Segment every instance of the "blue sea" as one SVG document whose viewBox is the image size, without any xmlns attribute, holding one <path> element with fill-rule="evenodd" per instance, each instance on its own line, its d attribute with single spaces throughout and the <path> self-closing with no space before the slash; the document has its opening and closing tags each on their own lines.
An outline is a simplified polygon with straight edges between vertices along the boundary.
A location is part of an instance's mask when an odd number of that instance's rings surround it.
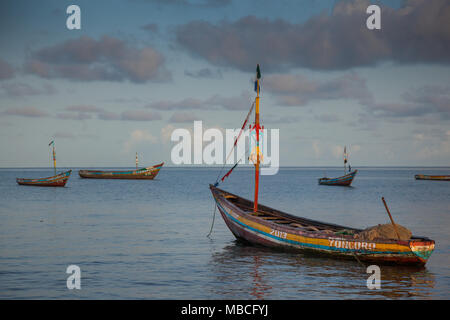
<svg viewBox="0 0 450 320">
<path fill-rule="evenodd" d="M 367 268 L 356 261 L 346 261 L 267 249 L 238 243 L 216 211 L 212 234 L 207 238 L 213 220 L 214 204 L 208 185 L 215 182 L 219 168 L 177 168 L 163 167 L 156 179 L 151 181 L 80 179 L 75 168 L 65 188 L 49 188 L 20 186 L 16 184 L 16 177 L 34 178 L 54 175 L 52 169 L 0 169 L 0 299 L 293 299 L 450 299 L 450 182 L 414 180 L 414 174 L 450 174 L 450 168 L 360 168 L 351 188 L 318 185 L 317 179 L 326 175 L 331 177 L 342 175 L 343 168 L 281 168 L 277 175 L 260 177 L 260 203 L 296 215 L 321 221 L 361 228 L 390 222 L 380 197 L 385 197 L 395 222 L 409 228 L 415 235 L 428 237 L 436 241 L 436 248 L 424 269 L 381 266 L 381 289 L 367 289 Z M 238 168 L 219 187 L 247 198 L 253 198 L 253 169 Z M 81 289 L 68 290 L 66 268 L 76 264 L 81 270 Z"/>
</svg>

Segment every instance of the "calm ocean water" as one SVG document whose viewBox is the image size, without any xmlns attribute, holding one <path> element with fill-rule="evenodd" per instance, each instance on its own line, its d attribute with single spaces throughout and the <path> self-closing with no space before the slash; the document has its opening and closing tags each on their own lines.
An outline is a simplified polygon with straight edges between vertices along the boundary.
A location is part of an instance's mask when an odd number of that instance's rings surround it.
<svg viewBox="0 0 450 320">
<path fill-rule="evenodd" d="M 75 169 L 65 189 L 18 186 L 15 177 L 40 177 L 53 175 L 51 169 L 0 169 L 0 298 L 41 299 L 313 299 L 450 299 L 450 182 L 414 181 L 414 173 L 450 174 L 450 168 L 361 168 L 351 188 L 320 186 L 316 182 L 318 177 L 340 175 L 343 170 L 338 168 L 282 168 L 276 176 L 261 176 L 260 203 L 303 217 L 361 228 L 389 221 L 380 197 L 385 197 L 395 221 L 411 229 L 414 235 L 422 235 L 436 240 L 436 249 L 424 269 L 414 269 L 402 267 L 381 267 L 381 290 L 368 290 L 366 268 L 354 261 L 344 261 L 276 251 L 237 243 L 217 212 L 212 236 L 207 238 L 213 216 L 213 201 L 207 184 L 215 182 L 219 170 L 215 168 L 164 168 L 154 181 L 100 180 L 81 179 Z M 253 170 L 239 167 L 220 187 L 248 198 L 253 196 Z M 81 267 L 81 290 L 68 290 L 66 286 L 66 267 L 73 264 Z"/>
</svg>

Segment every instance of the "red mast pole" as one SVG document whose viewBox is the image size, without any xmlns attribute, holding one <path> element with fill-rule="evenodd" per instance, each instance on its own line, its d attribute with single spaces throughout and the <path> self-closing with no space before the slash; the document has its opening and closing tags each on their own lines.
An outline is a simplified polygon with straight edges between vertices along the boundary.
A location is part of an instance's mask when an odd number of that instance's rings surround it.
<svg viewBox="0 0 450 320">
<path fill-rule="evenodd" d="M 254 207 L 253 211 L 257 213 L 258 207 L 258 200 L 259 180 L 259 172 L 260 160 L 259 155 L 260 151 L 259 138 L 259 131 L 260 127 L 259 118 L 259 98 L 260 88 L 259 83 L 261 76 L 259 64 L 258 63 L 256 73 L 256 88 L 257 96 L 255 100 L 255 119 L 256 141 L 256 153 L 255 176 L 255 188 L 254 203 Z"/>
</svg>

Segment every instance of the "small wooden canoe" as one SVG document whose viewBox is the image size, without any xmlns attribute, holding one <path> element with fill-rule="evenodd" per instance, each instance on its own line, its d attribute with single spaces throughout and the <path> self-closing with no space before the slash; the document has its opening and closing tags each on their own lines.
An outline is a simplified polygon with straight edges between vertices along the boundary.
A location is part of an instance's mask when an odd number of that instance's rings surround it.
<svg viewBox="0 0 450 320">
<path fill-rule="evenodd" d="M 350 186 L 358 170 L 354 170 L 354 171 L 347 174 L 343 176 L 335 178 L 326 178 L 326 177 L 318 179 L 318 183 L 321 185 L 326 185 L 345 186 Z"/>
<path fill-rule="evenodd" d="M 140 169 L 127 171 L 105 171 L 83 170 L 79 170 L 79 176 L 83 178 L 102 179 L 147 179 L 149 180 L 154 179 L 159 172 L 164 163 L 162 163 L 157 165 Z"/>
<path fill-rule="evenodd" d="M 324 254 L 331 257 L 351 259 L 373 263 L 424 266 L 433 251 L 435 244 L 434 240 L 423 237 L 414 236 L 409 240 L 382 239 L 368 240 L 359 239 L 356 235 L 362 230 L 307 219 L 288 214 L 259 204 L 257 213 L 253 213 L 253 202 L 210 185 L 210 189 L 220 212 L 226 224 L 236 238 L 258 245 L 282 249 L 290 249 L 305 252 Z"/>
<path fill-rule="evenodd" d="M 16 180 L 19 185 L 39 186 L 60 187 L 64 187 L 69 178 L 72 171 L 73 170 L 68 170 L 70 171 L 63 172 L 54 176 L 45 178 L 31 179 L 17 178 Z"/>
<path fill-rule="evenodd" d="M 415 174 L 415 179 L 418 180 L 428 180 L 445 181 L 450 181 L 450 175 L 429 175 L 417 174 L 416 176 Z"/>
</svg>

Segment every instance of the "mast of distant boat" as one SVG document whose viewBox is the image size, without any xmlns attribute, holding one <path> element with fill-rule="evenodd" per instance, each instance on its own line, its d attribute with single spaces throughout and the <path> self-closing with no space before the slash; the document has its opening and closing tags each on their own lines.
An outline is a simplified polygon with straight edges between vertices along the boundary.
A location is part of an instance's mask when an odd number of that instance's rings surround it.
<svg viewBox="0 0 450 320">
<path fill-rule="evenodd" d="M 347 158 L 346 146 L 344 146 L 344 175 L 346 174 L 346 170 Z"/>
<path fill-rule="evenodd" d="M 138 155 L 136 151 L 136 158 L 135 162 L 136 164 L 136 171 L 138 168 Z"/>
<path fill-rule="evenodd" d="M 54 175 L 56 175 L 56 163 L 55 148 L 54 140 L 52 140 L 49 145 L 49 146 L 52 145 L 53 160 L 54 170 Z"/>
<path fill-rule="evenodd" d="M 258 208 L 258 200 L 259 178 L 259 173 L 260 159 L 259 154 L 260 150 L 259 141 L 259 132 L 260 128 L 259 117 L 259 100 L 260 86 L 259 84 L 261 76 L 259 63 L 257 66 L 256 73 L 255 89 L 257 94 L 255 101 L 255 123 L 254 128 L 256 131 L 256 153 L 255 176 L 255 184 L 254 207 L 254 212 L 257 212 Z"/>
</svg>

